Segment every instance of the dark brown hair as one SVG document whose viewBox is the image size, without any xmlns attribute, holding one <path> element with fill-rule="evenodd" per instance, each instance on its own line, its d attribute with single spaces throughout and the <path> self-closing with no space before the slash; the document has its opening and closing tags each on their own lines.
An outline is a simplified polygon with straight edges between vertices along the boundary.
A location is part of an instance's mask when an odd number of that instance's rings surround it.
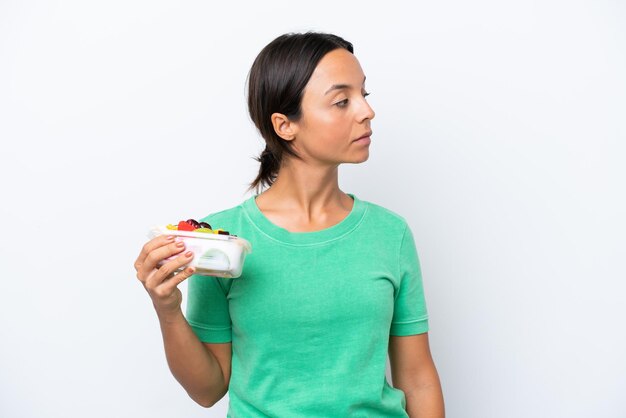
<svg viewBox="0 0 626 418">
<path fill-rule="evenodd" d="M 301 104 L 304 90 L 319 61 L 330 51 L 341 48 L 353 53 L 353 47 L 351 43 L 336 35 L 309 31 L 305 33 L 289 33 L 279 36 L 263 48 L 256 58 L 248 75 L 248 110 L 251 118 L 266 143 L 266 147 L 259 157 L 252 157 L 261 164 L 258 175 L 247 190 L 256 189 L 256 194 L 263 185 L 271 186 L 275 180 L 285 154 L 300 159 L 302 158 L 291 148 L 290 142 L 284 140 L 275 132 L 270 116 L 276 112 L 284 114 L 291 121 L 299 121 L 302 116 Z"/>
</svg>

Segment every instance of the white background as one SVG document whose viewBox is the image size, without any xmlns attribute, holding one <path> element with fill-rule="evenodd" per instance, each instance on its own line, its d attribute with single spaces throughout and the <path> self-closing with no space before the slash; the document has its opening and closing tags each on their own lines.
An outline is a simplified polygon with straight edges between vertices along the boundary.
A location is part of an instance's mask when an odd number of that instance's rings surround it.
<svg viewBox="0 0 626 418">
<path fill-rule="evenodd" d="M 477 418 L 582 417 L 626 417 L 625 307 L 625 225 L 626 7 L 619 1 L 451 1 L 406 3 L 349 1 L 284 2 L 42 1 L 1 0 L 0 5 L 0 91 L 2 278 L 0 309 L 0 417 L 224 417 L 228 398 L 207 410 L 195 404 L 172 377 L 166 364 L 158 322 L 148 296 L 132 268 L 150 226 L 203 215 L 236 205 L 249 196 L 244 190 L 257 173 L 258 163 L 251 159 L 265 147 L 246 113 L 245 79 L 253 60 L 263 46 L 284 32 L 313 30 L 334 32 L 352 42 L 365 73 L 375 115 L 369 161 L 340 168 L 340 188 L 404 215 L 411 225 L 420 255 L 431 322 L 431 348 L 442 380 L 448 417 Z"/>
</svg>

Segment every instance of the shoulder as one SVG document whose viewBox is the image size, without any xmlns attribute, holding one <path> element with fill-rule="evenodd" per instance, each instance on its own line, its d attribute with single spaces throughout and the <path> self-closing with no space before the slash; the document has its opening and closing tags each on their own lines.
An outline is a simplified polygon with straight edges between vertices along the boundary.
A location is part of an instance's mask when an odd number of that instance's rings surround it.
<svg viewBox="0 0 626 418">
<path fill-rule="evenodd" d="M 362 200 L 367 207 L 367 217 L 369 222 L 373 222 L 377 230 L 378 229 L 383 228 L 390 232 L 392 231 L 401 234 L 408 228 L 408 223 L 405 217 L 397 212 L 379 204 L 364 200 Z"/>
</svg>

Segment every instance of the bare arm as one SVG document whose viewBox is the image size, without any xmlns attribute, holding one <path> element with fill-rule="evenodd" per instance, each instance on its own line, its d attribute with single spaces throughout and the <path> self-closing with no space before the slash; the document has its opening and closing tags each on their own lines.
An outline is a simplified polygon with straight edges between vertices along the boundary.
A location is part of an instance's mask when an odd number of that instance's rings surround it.
<svg viewBox="0 0 626 418">
<path fill-rule="evenodd" d="M 189 325 L 181 312 L 175 316 L 166 318 L 159 317 L 166 357 L 170 370 L 175 378 L 183 387 L 194 401 L 205 407 L 211 407 L 221 399 L 227 393 L 230 376 L 225 376 L 219 358 L 230 363 L 230 357 L 231 343 L 221 344 L 210 344 L 217 347 L 217 356 L 204 344 L 200 341 Z M 224 367 L 230 375 L 230 365 Z"/>
<path fill-rule="evenodd" d="M 184 316 L 181 309 L 182 295 L 177 286 L 195 272 L 189 267 L 175 274 L 178 268 L 189 263 L 191 256 L 183 254 L 157 268 L 158 261 L 181 252 L 185 249 L 172 238 L 168 239 L 164 236 L 158 236 L 145 244 L 134 265 L 137 272 L 137 278 L 141 281 L 151 298 L 160 323 L 167 361 L 171 372 L 193 400 L 202 406 L 210 407 L 220 400 L 228 390 L 230 376 L 231 344 L 203 344 L 194 333 Z"/>
<path fill-rule="evenodd" d="M 417 335 L 405 336 L 390 336 L 389 353 L 393 386 L 404 391 L 407 403 L 406 410 L 410 418 L 445 418 L 443 394 L 437 371 L 430 352 L 427 333 Z"/>
</svg>

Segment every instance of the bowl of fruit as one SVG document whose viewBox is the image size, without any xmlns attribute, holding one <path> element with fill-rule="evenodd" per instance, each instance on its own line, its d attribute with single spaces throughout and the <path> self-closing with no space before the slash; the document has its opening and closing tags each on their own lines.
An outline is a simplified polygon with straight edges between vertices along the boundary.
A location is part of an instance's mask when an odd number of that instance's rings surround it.
<svg viewBox="0 0 626 418">
<path fill-rule="evenodd" d="M 164 226 L 153 226 L 147 235 L 151 239 L 160 235 L 175 235 L 175 240 L 185 242 L 185 251 L 192 251 L 194 255 L 191 261 L 178 269 L 179 271 L 189 266 L 196 268 L 195 274 L 228 278 L 236 278 L 241 276 L 246 255 L 252 252 L 251 244 L 246 240 L 223 229 L 213 229 L 210 224 L 192 219 Z M 166 262 L 179 256 L 181 254 L 176 254 L 159 262 L 159 267 Z"/>
</svg>

